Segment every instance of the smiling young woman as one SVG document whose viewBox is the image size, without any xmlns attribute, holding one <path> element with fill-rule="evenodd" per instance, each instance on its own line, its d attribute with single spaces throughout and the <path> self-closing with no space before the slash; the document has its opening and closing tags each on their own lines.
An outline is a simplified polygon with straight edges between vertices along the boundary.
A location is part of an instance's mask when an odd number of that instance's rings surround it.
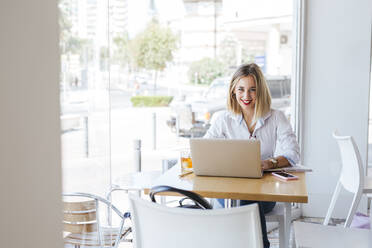
<svg viewBox="0 0 372 248">
<path fill-rule="evenodd" d="M 255 64 L 253 63 L 240 66 L 237 70 L 233 75 L 230 83 L 229 90 L 229 96 L 227 106 L 230 111 L 236 114 L 240 114 L 246 109 L 242 109 L 237 99 L 237 90 L 241 84 L 250 87 L 247 90 L 251 89 L 251 92 L 254 88 L 254 98 L 255 100 L 252 104 L 250 110 L 254 112 L 248 112 L 245 114 L 254 114 L 252 121 L 255 122 L 260 118 L 261 118 L 270 110 L 271 106 L 271 97 L 270 92 L 263 74 L 260 68 Z"/>
<path fill-rule="evenodd" d="M 267 169 L 288 166 L 296 164 L 299 160 L 299 147 L 291 126 L 288 120 L 282 112 L 271 108 L 271 97 L 269 89 L 261 69 L 254 63 L 240 66 L 233 75 L 229 87 L 229 93 L 227 105 L 228 110 L 213 115 L 211 122 L 211 126 L 204 137 L 205 138 L 244 139 L 256 139 L 260 140 L 261 148 L 261 161 L 262 169 Z M 264 214 L 269 212 L 275 207 L 275 202 L 258 202 L 259 206 L 264 246 L 266 248 L 270 246 L 266 232 L 266 223 Z M 254 201 L 249 201 L 241 200 L 241 205 L 254 203 Z M 218 201 L 223 204 L 223 198 Z"/>
<path fill-rule="evenodd" d="M 256 84 L 254 79 L 251 75 L 249 76 L 240 78 L 237 82 L 235 86 L 234 94 L 236 99 L 235 98 L 236 101 L 239 105 L 245 121 L 250 132 L 251 133 L 253 133 L 255 126 L 254 116 L 256 103 Z"/>
</svg>

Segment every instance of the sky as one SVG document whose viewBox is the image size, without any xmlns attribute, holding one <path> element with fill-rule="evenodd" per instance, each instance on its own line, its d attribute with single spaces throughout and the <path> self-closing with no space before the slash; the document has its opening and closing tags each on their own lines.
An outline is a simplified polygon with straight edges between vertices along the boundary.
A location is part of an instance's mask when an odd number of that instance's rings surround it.
<svg viewBox="0 0 372 248">
<path fill-rule="evenodd" d="M 149 11 L 150 7 L 150 0 L 128 0 L 128 8 L 129 12 L 128 16 L 129 22 L 128 28 L 129 36 L 132 38 L 138 33 L 146 27 L 146 23 L 149 21 L 151 16 Z M 163 20 L 175 19 L 183 16 L 185 12 L 182 0 L 171 0 L 173 1 L 165 0 L 154 0 L 156 8 L 159 14 Z"/>
</svg>

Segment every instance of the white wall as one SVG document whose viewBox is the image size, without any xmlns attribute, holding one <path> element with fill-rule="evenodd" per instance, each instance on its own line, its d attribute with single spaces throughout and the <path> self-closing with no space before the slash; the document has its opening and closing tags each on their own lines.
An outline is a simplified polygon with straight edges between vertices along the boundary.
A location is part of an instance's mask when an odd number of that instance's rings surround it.
<svg viewBox="0 0 372 248">
<path fill-rule="evenodd" d="M 61 174 L 59 112 L 59 57 L 58 38 L 59 34 L 57 18 L 57 1 L 30 0 L 15 0 L 13 1 L 0 1 L 0 111 L 1 115 L 0 128 L 0 164 L 1 168 L 0 177 L 0 239 L 1 247 L 38 248 L 63 247 L 62 238 Z"/>
<path fill-rule="evenodd" d="M 353 1 L 349 0 L 312 0 L 306 2 L 305 46 L 304 69 L 303 127 L 303 163 L 312 168 L 314 172 L 307 174 L 307 183 L 309 195 L 309 204 L 303 205 L 303 214 L 307 216 L 324 216 L 328 207 L 340 170 L 340 158 L 337 145 L 330 134 L 336 129 L 342 134 L 354 136 L 364 163 L 367 159 L 369 81 L 371 46 L 371 34 L 372 0 Z M 336 217 L 346 216 L 349 204 L 340 203 L 336 209 Z M 345 202 L 350 199 L 345 192 L 341 201 Z"/>
</svg>

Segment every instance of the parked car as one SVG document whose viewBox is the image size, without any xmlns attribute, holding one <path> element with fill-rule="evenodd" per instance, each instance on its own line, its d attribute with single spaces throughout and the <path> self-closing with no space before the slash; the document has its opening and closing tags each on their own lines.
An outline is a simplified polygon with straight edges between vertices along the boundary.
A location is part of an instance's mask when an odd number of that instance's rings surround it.
<svg viewBox="0 0 372 248">
<path fill-rule="evenodd" d="M 224 77 L 215 79 L 201 97 L 197 98 L 174 99 L 170 104 L 171 110 L 171 114 L 170 119 L 167 120 L 167 125 L 181 137 L 203 137 L 210 125 L 211 117 L 217 112 L 226 109 L 228 89 L 230 81 L 230 77 Z M 266 78 L 272 97 L 272 108 L 282 110 L 287 116 L 289 119 L 290 97 L 290 78 L 283 76 L 277 76 L 275 77 L 268 77 Z"/>
<path fill-rule="evenodd" d="M 170 105 L 171 109 L 171 115 L 169 120 L 167 120 L 167 125 L 181 137 L 199 137 L 203 136 L 210 125 L 210 119 L 214 113 L 225 108 L 226 104 L 227 90 L 229 82 L 229 78 L 216 78 L 211 84 L 208 89 L 204 91 L 202 95 L 198 97 L 186 97 L 183 99 L 174 98 Z"/>
</svg>

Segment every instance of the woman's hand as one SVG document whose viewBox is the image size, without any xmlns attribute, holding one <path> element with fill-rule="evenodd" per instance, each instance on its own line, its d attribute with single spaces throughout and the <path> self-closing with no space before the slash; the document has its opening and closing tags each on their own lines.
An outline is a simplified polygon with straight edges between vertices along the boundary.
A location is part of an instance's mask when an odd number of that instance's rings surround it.
<svg viewBox="0 0 372 248">
<path fill-rule="evenodd" d="M 270 169 L 274 167 L 273 163 L 269 160 L 263 160 L 262 159 L 261 164 L 263 170 Z"/>
<path fill-rule="evenodd" d="M 269 160 L 271 159 L 263 160 L 261 161 L 261 165 L 263 170 L 267 169 L 278 168 L 290 166 L 290 164 L 288 160 L 284 157 L 283 156 L 279 156 L 275 158 L 277 160 L 277 164 L 275 166 L 274 163 Z"/>
</svg>

